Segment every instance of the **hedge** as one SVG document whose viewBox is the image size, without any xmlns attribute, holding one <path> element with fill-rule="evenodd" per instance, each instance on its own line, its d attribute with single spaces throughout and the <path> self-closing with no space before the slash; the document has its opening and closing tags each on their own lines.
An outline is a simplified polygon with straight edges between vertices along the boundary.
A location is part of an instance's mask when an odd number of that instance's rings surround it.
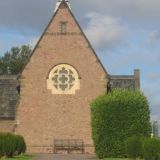
<svg viewBox="0 0 160 160">
<path fill-rule="evenodd" d="M 160 140 L 155 138 L 147 138 L 149 139 L 145 139 L 143 143 L 143 158 L 146 160 L 160 160 Z"/>
<path fill-rule="evenodd" d="M 7 157 L 11 157 L 15 155 L 19 155 L 20 154 L 25 153 L 26 147 L 26 145 L 23 137 L 19 135 L 16 135 L 8 133 L 0 133 L 0 157 L 6 156 Z"/>
<path fill-rule="evenodd" d="M 17 154 L 25 153 L 26 149 L 26 144 L 23 137 L 19 135 L 16 136 L 17 140 L 16 147 Z"/>
<path fill-rule="evenodd" d="M 121 89 L 115 89 L 111 93 L 100 96 L 91 103 L 92 135 L 96 153 L 99 158 L 114 157 L 122 157 L 126 156 L 125 149 L 125 142 L 128 137 L 132 137 L 134 135 L 146 136 L 150 136 L 151 131 L 150 118 L 150 114 L 149 105 L 146 97 L 139 91 L 132 91 Z"/>
<path fill-rule="evenodd" d="M 133 136 L 133 137 L 128 138 L 126 142 L 126 153 L 127 157 L 134 159 L 138 158 L 142 158 L 143 156 L 143 142 L 144 138 L 142 137 Z"/>
<path fill-rule="evenodd" d="M 128 138 L 126 142 L 126 151 L 127 157 L 134 159 L 139 158 L 147 160 L 160 160 L 160 139 L 153 138 L 149 138 L 143 137 L 134 136 L 129 138 Z"/>
</svg>

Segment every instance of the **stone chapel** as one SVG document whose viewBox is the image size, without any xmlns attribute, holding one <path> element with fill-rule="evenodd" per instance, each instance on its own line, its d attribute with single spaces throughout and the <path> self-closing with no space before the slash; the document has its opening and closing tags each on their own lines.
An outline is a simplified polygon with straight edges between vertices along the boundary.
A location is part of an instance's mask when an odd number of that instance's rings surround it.
<svg viewBox="0 0 160 160">
<path fill-rule="evenodd" d="M 91 130 L 90 105 L 91 101 L 98 96 L 107 92 L 108 86 L 112 88 L 119 88 L 140 89 L 140 75 L 139 70 L 135 70 L 133 75 L 110 75 L 104 68 L 90 43 L 73 14 L 71 10 L 69 2 L 65 0 L 61 0 L 57 2 L 55 12 L 33 51 L 22 71 L 19 75 L 0 75 L 0 132 L 10 132 L 22 135 L 25 139 L 27 144 L 27 151 L 33 153 L 45 153 L 52 152 L 52 147 L 54 139 L 82 139 L 86 147 L 86 152 L 92 153 L 94 149 Z M 17 88 L 21 90 L 18 92 Z"/>
</svg>

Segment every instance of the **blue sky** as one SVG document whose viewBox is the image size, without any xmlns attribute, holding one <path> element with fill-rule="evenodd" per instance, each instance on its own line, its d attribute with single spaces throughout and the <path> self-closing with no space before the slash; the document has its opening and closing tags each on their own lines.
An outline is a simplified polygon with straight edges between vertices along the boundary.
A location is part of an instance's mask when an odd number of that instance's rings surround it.
<svg viewBox="0 0 160 160">
<path fill-rule="evenodd" d="M 87 0 L 70 0 L 72 10 L 80 24 L 96 51 L 108 73 L 113 74 L 133 74 L 133 70 L 137 68 L 141 70 L 141 89 L 148 98 L 150 103 L 152 114 L 151 119 L 160 121 L 160 86 L 159 88 L 160 80 L 160 26 L 160 0 L 136 0 L 132 1 L 128 0 Z M 0 2 L 0 55 L 2 55 L 13 46 L 19 46 L 23 44 L 29 44 L 34 46 L 54 12 L 55 4 L 55 0 L 2 0 Z"/>
</svg>

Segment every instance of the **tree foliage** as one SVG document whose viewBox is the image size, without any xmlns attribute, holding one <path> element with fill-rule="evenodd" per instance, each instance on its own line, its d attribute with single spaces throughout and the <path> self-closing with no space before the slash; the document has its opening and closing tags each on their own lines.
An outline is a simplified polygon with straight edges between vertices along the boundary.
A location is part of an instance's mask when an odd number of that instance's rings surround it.
<svg viewBox="0 0 160 160">
<path fill-rule="evenodd" d="M 32 50 L 30 46 L 26 45 L 22 45 L 21 47 L 13 47 L 11 50 L 11 51 L 5 53 L 4 56 L 0 57 L 0 72 L 1 76 L 3 74 L 7 75 L 8 74 L 18 74 L 21 70 L 26 62 L 31 53 Z"/>
<path fill-rule="evenodd" d="M 96 152 L 99 158 L 112 157 L 120 157 L 125 156 L 125 142 L 128 137 L 132 137 L 133 135 L 142 136 L 150 136 L 151 127 L 150 124 L 150 114 L 149 105 L 147 100 L 145 96 L 139 91 L 131 91 L 127 90 L 117 89 L 108 94 L 99 97 L 91 103 L 92 121 L 92 131 L 93 139 L 95 146 Z"/>
</svg>

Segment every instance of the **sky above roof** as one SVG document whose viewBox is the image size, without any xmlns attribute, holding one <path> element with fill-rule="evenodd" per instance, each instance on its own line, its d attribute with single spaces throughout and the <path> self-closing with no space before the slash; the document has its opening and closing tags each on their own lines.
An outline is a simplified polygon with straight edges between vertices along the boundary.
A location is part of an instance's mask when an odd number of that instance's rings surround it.
<svg viewBox="0 0 160 160">
<path fill-rule="evenodd" d="M 79 0 L 70 0 L 72 11 L 92 44 L 108 73 L 113 74 L 133 74 L 133 70 L 137 68 L 141 70 L 141 89 L 148 98 L 150 103 L 152 116 L 152 120 L 160 120 L 160 61 L 160 18 L 160 0 L 133 0 L 135 1 L 127 0 Z M 2 55 L 13 46 L 19 46 L 23 44 L 29 44 L 34 46 L 48 23 L 54 12 L 56 0 L 5 0 L 0 2 L 0 55 Z"/>
</svg>

